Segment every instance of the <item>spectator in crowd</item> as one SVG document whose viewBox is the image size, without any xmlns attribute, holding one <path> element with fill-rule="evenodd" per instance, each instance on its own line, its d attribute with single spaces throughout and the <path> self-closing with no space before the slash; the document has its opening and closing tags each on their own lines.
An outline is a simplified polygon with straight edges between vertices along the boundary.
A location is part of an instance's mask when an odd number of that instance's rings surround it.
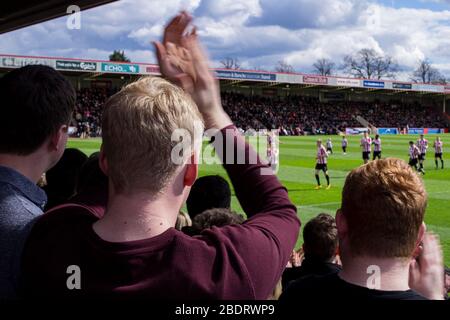
<svg viewBox="0 0 450 320">
<path fill-rule="evenodd" d="M 244 223 L 244 218 L 240 215 L 235 212 L 225 208 L 214 208 L 205 211 L 195 217 L 192 222 L 192 227 L 194 234 L 200 234 L 204 230 L 209 229 L 213 227 L 221 227 L 229 225 L 236 225 Z"/>
<path fill-rule="evenodd" d="M 108 197 L 108 178 L 99 166 L 99 152 L 92 153 L 83 166 L 77 180 L 76 193 L 72 198 L 67 201 L 68 204 L 83 205 L 89 208 L 90 211 L 98 218 L 102 218 L 106 209 Z"/>
<path fill-rule="evenodd" d="M 47 199 L 44 191 L 36 185 L 44 173 L 56 164 L 63 154 L 68 136 L 67 131 L 75 103 L 75 91 L 69 82 L 58 72 L 48 66 L 34 65 L 13 70 L 0 79 L 0 111 L 3 120 L 0 129 L 0 281 L 0 299 L 14 299 L 17 295 L 20 266 L 20 259 L 25 241 L 36 218 L 41 215 L 46 203 Z"/>
<path fill-rule="evenodd" d="M 413 127 L 419 127 L 448 128 L 448 122 L 442 114 L 438 113 L 432 104 L 416 103 L 405 103 L 393 100 L 386 102 L 376 100 L 372 102 L 356 101 L 322 101 L 317 97 L 301 96 L 277 97 L 251 96 L 230 92 L 222 92 L 222 103 L 224 108 L 238 128 L 246 132 L 263 129 L 278 129 L 281 135 L 330 134 L 345 132 L 345 127 L 360 127 L 361 125 L 355 118 L 360 115 L 373 126 L 378 127 L 404 128 L 408 123 Z M 100 121 L 103 104 L 109 96 L 115 93 L 114 89 L 84 88 L 78 91 L 76 110 L 74 114 L 77 137 L 97 136 L 101 135 L 101 128 Z"/>
<path fill-rule="evenodd" d="M 340 267 L 334 263 L 338 249 L 338 237 L 335 219 L 331 216 L 325 213 L 321 213 L 306 224 L 303 230 L 303 247 L 304 259 L 299 267 L 287 268 L 283 274 L 282 282 L 283 286 L 284 291 L 291 281 L 310 275 L 325 275 L 340 272 Z"/>
<path fill-rule="evenodd" d="M 186 202 L 187 210 L 192 220 L 197 215 L 209 209 L 216 208 L 224 208 L 229 209 L 231 205 L 231 192 L 229 184 L 225 179 L 218 175 L 211 175 L 198 178 L 192 187 Z"/>
<path fill-rule="evenodd" d="M 71 197 L 75 194 L 77 179 L 81 169 L 87 159 L 86 155 L 78 149 L 69 148 L 64 151 L 63 155 L 57 164 L 52 168 L 46 172 L 46 184 L 43 188 L 47 195 L 48 201 L 45 209 L 48 210 L 67 201 Z"/>
<path fill-rule="evenodd" d="M 182 85 L 183 90 L 160 78 L 146 77 L 126 86 L 106 103 L 103 116 L 103 143 L 99 163 L 109 177 L 109 196 L 107 209 L 103 218 L 94 222 L 91 213 L 81 210 L 71 213 L 55 210 L 38 221 L 30 236 L 23 259 L 24 293 L 38 297 L 56 296 L 60 297 L 119 297 L 174 300 L 181 299 L 266 299 L 272 292 L 281 275 L 296 241 L 300 224 L 296 214 L 296 208 L 290 201 L 286 190 L 274 175 L 261 175 L 261 170 L 269 168 L 258 159 L 257 164 L 247 164 L 257 155 L 239 134 L 222 108 L 217 84 L 210 72 L 195 32 L 185 33 L 192 19 L 185 12 L 171 21 L 165 31 L 164 44 L 156 44 L 161 73 L 169 79 Z M 201 116 L 206 128 L 218 128 L 213 145 L 220 159 L 227 159 L 226 152 L 234 147 L 234 155 L 242 152 L 247 155 L 246 164 L 224 163 L 224 167 L 232 181 L 236 195 L 249 218 L 244 224 L 211 229 L 196 237 L 190 237 L 174 229 L 176 218 L 196 178 L 198 157 L 202 136 L 194 135 L 200 131 Z M 193 137 L 191 147 L 178 154 L 183 158 L 172 159 L 172 146 L 182 140 L 172 141 L 173 131 L 182 128 Z M 73 284 L 68 280 L 67 267 L 76 264 L 83 272 L 80 278 L 73 277 Z M 184 50 L 173 50 L 174 46 L 183 46 Z M 187 51 L 188 55 L 178 56 Z"/>
<path fill-rule="evenodd" d="M 381 299 L 442 299 L 443 277 L 443 268 L 442 253 L 437 237 L 431 234 L 426 234 L 423 220 L 427 202 L 427 197 L 423 183 L 416 173 L 402 160 L 388 158 L 369 163 L 351 171 L 346 179 L 342 194 L 342 204 L 336 215 L 336 221 L 339 239 L 339 251 L 343 266 L 341 272 L 322 276 L 309 276 L 293 282 L 283 294 L 281 298 L 283 312 L 292 312 L 298 302 L 319 299 L 326 293 L 333 293 L 333 299 L 351 301 Z"/>
</svg>

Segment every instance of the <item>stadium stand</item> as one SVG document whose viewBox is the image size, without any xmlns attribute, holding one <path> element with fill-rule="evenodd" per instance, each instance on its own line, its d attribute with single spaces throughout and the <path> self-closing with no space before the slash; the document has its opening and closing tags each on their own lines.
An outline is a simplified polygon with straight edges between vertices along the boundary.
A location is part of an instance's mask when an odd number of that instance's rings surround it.
<svg viewBox="0 0 450 320">
<path fill-rule="evenodd" d="M 222 101 L 224 108 L 237 126 L 245 131 L 253 129 L 280 129 L 280 135 L 329 134 L 336 134 L 340 132 L 345 132 L 345 127 L 361 127 L 356 116 L 362 116 L 373 125 L 377 127 L 393 127 L 397 128 L 418 127 L 448 128 L 448 123 L 442 114 L 437 113 L 432 106 L 424 106 L 417 102 L 409 104 L 402 103 L 395 100 L 389 103 L 376 101 L 372 102 L 353 102 L 349 101 L 335 102 L 321 102 L 318 98 L 305 96 L 279 97 L 248 96 L 231 92 L 222 92 Z M 74 116 L 76 120 L 77 131 L 76 136 L 80 137 L 84 131 L 89 130 L 89 136 L 94 137 L 101 135 L 100 121 L 103 102 L 117 90 L 111 89 L 84 88 L 77 92 L 77 104 Z"/>
</svg>

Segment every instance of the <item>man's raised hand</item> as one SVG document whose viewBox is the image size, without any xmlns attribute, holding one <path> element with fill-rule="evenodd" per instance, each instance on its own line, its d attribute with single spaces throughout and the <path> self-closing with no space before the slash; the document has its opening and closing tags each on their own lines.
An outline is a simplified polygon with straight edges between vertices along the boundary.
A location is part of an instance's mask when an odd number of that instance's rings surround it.
<svg viewBox="0 0 450 320">
<path fill-rule="evenodd" d="M 219 87 L 216 80 L 209 69 L 207 56 L 200 44 L 195 28 L 191 26 L 192 18 L 188 13 L 182 12 L 170 21 L 164 32 L 163 43 L 157 42 L 154 43 L 162 75 L 174 83 L 180 86 L 193 97 L 204 119 L 206 128 L 216 128 L 220 129 L 233 123 L 223 109 L 221 104 Z"/>
</svg>

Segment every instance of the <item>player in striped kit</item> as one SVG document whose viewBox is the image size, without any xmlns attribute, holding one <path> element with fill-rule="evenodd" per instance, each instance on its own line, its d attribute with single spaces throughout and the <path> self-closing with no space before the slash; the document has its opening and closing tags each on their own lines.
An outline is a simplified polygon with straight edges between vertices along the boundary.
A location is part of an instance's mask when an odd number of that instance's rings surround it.
<svg viewBox="0 0 450 320">
<path fill-rule="evenodd" d="M 326 149 L 329 154 L 333 154 L 333 146 L 331 138 L 327 139 L 326 145 Z"/>
<path fill-rule="evenodd" d="M 341 144 L 344 156 L 345 155 L 346 155 L 347 148 L 348 144 L 348 140 L 347 140 L 346 136 L 343 136 L 342 138 L 342 142 Z"/>
<path fill-rule="evenodd" d="M 444 169 L 444 162 L 442 157 L 443 151 L 443 142 L 441 141 L 439 135 L 437 138 L 436 136 L 436 141 L 435 141 L 433 146 L 435 150 L 435 161 L 436 169 L 438 169 L 438 159 L 440 159 L 441 163 L 441 169 Z"/>
<path fill-rule="evenodd" d="M 364 132 L 364 135 L 362 139 L 361 140 L 360 146 L 362 147 L 362 155 L 364 163 L 364 164 L 368 163 L 370 158 L 371 148 L 372 139 L 369 137 L 368 132 Z"/>
<path fill-rule="evenodd" d="M 420 154 L 418 160 L 419 158 L 419 167 L 424 174 L 424 166 L 423 166 L 425 159 L 426 154 L 428 147 L 428 143 L 427 139 L 425 139 L 423 134 L 421 134 L 419 140 L 417 140 L 417 147 L 419 148 Z"/>
<path fill-rule="evenodd" d="M 418 168 L 417 166 L 419 157 L 420 156 L 420 152 L 419 148 L 415 145 L 413 141 L 410 141 L 409 144 L 410 145 L 409 152 L 409 165 L 415 169 L 415 170 L 420 172 L 424 174 L 424 172 L 422 168 Z"/>
<path fill-rule="evenodd" d="M 278 163 L 279 152 L 277 147 L 276 134 L 274 131 L 268 131 L 267 136 L 267 158 L 269 166 L 274 170 L 275 173 Z"/>
<path fill-rule="evenodd" d="M 319 139 L 317 142 L 317 151 L 315 171 L 315 176 L 317 183 L 317 185 L 315 189 L 320 189 L 321 185 L 319 175 L 321 169 L 324 173 L 325 177 L 327 181 L 327 186 L 326 190 L 331 188 L 330 179 L 328 173 L 327 162 L 328 154 L 326 149 L 323 145 L 321 140 Z"/>
<path fill-rule="evenodd" d="M 374 145 L 373 160 L 378 159 L 376 158 L 381 159 L 381 140 L 378 134 L 375 137 L 375 138 L 372 143 Z"/>
</svg>

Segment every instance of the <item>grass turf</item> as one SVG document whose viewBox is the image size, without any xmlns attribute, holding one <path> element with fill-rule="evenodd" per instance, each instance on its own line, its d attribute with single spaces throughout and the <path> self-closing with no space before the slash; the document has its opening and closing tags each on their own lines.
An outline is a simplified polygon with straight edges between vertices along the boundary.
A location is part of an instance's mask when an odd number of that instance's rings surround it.
<svg viewBox="0 0 450 320">
<path fill-rule="evenodd" d="M 342 188 L 348 172 L 362 163 L 358 136 L 348 137 L 349 143 L 347 154 L 343 156 L 340 144 L 341 137 L 335 136 L 331 137 L 334 145 L 334 154 L 330 156 L 328 165 L 332 186 L 331 190 L 314 190 L 315 182 L 314 174 L 315 158 L 316 151 L 315 142 L 319 137 L 314 135 L 304 137 L 280 137 L 280 168 L 278 172 L 278 176 L 282 182 L 288 189 L 291 200 L 297 205 L 299 216 L 302 222 L 302 226 L 310 219 L 320 213 L 328 213 L 333 215 L 340 206 Z M 444 258 L 446 265 L 450 265 L 450 157 L 446 162 L 447 168 L 443 170 L 435 170 L 434 157 L 434 150 L 432 146 L 435 135 L 427 135 L 430 146 L 425 163 L 426 174 L 423 179 L 425 183 L 429 198 L 425 220 L 428 229 L 439 234 L 444 252 Z M 408 160 L 408 140 L 416 141 L 418 136 L 382 136 L 383 157 L 396 157 Z M 78 139 L 70 139 L 68 147 L 77 148 L 89 155 L 94 152 L 99 150 L 101 141 L 97 139 L 82 140 Z M 220 174 L 226 178 L 226 173 L 220 165 L 211 165 L 201 164 L 200 169 L 200 176 L 214 174 Z M 233 194 L 232 206 L 235 211 L 242 213 L 242 209 Z M 444 145 L 444 152 L 450 144 L 450 135 L 441 135 Z M 297 242 L 297 247 L 302 244 L 301 235 Z M 321 172 L 321 181 L 324 186 L 326 182 Z M 448 157 L 449 153 L 444 153 L 444 160 Z M 325 142 L 328 137 L 321 137 Z"/>
</svg>

